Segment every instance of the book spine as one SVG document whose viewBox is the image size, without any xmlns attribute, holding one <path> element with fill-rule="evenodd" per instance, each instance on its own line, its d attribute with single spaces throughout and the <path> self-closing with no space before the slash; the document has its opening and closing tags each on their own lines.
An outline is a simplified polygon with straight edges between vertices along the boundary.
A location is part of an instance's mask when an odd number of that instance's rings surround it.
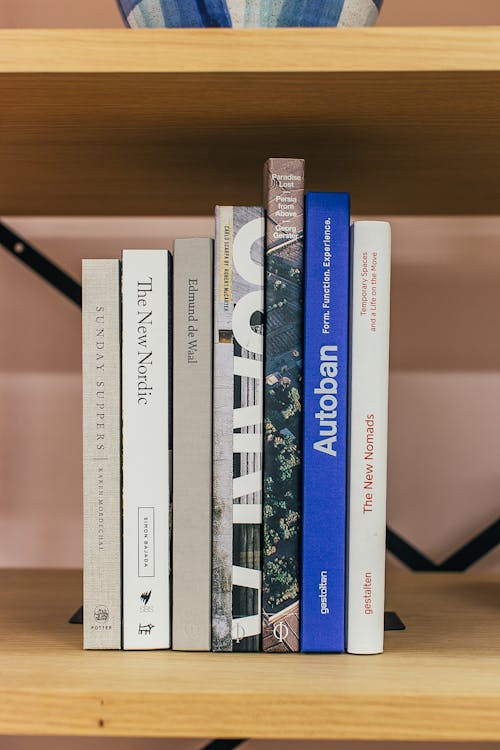
<svg viewBox="0 0 500 750">
<path fill-rule="evenodd" d="M 389 340 L 391 236 L 390 226 L 387 222 L 360 221 L 353 224 L 352 236 L 351 367 L 349 516 L 347 651 L 360 654 L 378 653 L 383 652 L 384 624 L 386 497 Z"/>
<path fill-rule="evenodd" d="M 169 550 L 170 482 L 169 435 L 170 431 L 169 302 L 169 255 L 167 251 L 147 250 L 124 250 L 123 255 L 122 284 L 123 336 L 122 351 L 123 427 L 123 648 L 128 649 L 156 649 L 170 647 L 170 611 Z"/>
<path fill-rule="evenodd" d="M 174 383 L 173 434 L 173 527 L 172 582 L 173 590 L 172 613 L 172 647 L 178 650 L 211 650 L 211 572 L 212 468 L 212 320 L 213 298 L 213 239 L 192 238 L 176 240 L 174 250 L 175 257 L 173 285 L 174 329 L 173 376 Z"/>
<path fill-rule="evenodd" d="M 300 603 L 299 598 L 301 508 L 302 378 L 304 199 L 304 161 L 300 159 L 270 158 L 264 166 L 264 198 L 266 211 L 265 290 L 264 422 L 265 431 L 263 471 L 263 650 L 270 652 L 299 652 Z"/>
<path fill-rule="evenodd" d="M 261 207 L 233 207 L 219 206 L 216 210 L 216 226 L 214 292 L 213 511 L 212 606 L 212 650 L 217 651 L 260 651 L 261 615 L 262 447 L 263 307 L 264 213 Z"/>
<path fill-rule="evenodd" d="M 345 648 L 344 630 L 345 626 L 345 532 L 347 489 L 347 422 L 349 287 L 349 196 L 344 193 L 310 193 L 306 195 L 305 312 L 303 487 L 303 524 L 301 650 L 305 652 L 342 652 Z"/>
<path fill-rule="evenodd" d="M 120 269 L 118 260 L 82 260 L 82 320 L 83 434 L 84 570 L 84 649 L 121 649 L 121 472 L 120 467 L 121 447 L 120 378 L 120 304 L 119 283 Z"/>
</svg>

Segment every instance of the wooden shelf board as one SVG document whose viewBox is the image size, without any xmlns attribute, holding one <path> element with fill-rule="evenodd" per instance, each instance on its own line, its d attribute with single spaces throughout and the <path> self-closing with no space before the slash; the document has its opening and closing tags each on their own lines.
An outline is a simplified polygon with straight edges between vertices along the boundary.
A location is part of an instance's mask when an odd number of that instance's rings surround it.
<svg viewBox="0 0 500 750">
<path fill-rule="evenodd" d="M 193 654 L 174 652 L 83 652 L 81 626 L 65 624 L 68 616 L 81 603 L 81 574 L 76 571 L 4 571 L 0 575 L 0 734 L 47 734 L 117 736 L 304 738 L 387 740 L 500 740 L 500 644 L 498 639 L 500 578 L 493 576 L 445 574 L 398 574 L 388 581 L 388 606 L 397 611 L 407 625 L 407 631 L 386 634 L 386 653 L 377 656 L 323 655 Z"/>
<path fill-rule="evenodd" d="M 212 213 L 215 203 L 260 203 L 262 162 L 269 155 L 295 155 L 307 158 L 308 184 L 313 189 L 351 191 L 354 211 L 360 215 L 417 214 L 496 214 L 500 207 L 500 27 L 475 28 L 380 29 L 216 30 L 0 31 L 0 92 L 3 107 L 0 122 L 0 211 L 6 215 L 163 215 Z"/>
<path fill-rule="evenodd" d="M 490 26 L 476 27 L 426 27 L 330 29 L 325 28 L 275 29 L 226 29 L 68 30 L 64 29 L 38 30 L 32 29 L 2 30 L 0 34 L 0 69 L 8 73 L 225 73 L 356 72 L 411 72 L 498 71 L 500 67 L 499 27 Z"/>
</svg>

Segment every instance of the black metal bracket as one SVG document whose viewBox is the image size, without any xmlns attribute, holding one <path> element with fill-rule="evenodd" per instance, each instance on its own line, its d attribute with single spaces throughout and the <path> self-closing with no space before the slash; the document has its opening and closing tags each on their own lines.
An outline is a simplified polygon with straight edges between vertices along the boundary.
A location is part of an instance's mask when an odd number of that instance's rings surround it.
<svg viewBox="0 0 500 750">
<path fill-rule="evenodd" d="M 404 630 L 407 628 L 396 613 L 392 611 L 386 611 L 384 614 L 384 630 L 387 631 Z M 68 621 L 69 624 L 76 624 L 83 625 L 83 606 L 80 606 L 73 614 Z"/>
<path fill-rule="evenodd" d="M 500 520 L 497 520 L 454 553 L 441 564 L 435 563 L 391 528 L 387 526 L 387 549 L 410 569 L 414 571 L 451 571 L 462 572 L 480 559 L 500 543 Z M 0 223 L 0 245 L 40 276 L 54 288 L 80 307 L 82 296 L 81 286 L 58 266 L 4 223 Z"/>
<path fill-rule="evenodd" d="M 233 750 L 248 740 L 245 739 L 215 739 L 203 748 L 203 750 Z"/>
<path fill-rule="evenodd" d="M 500 520 L 496 520 L 441 563 L 435 563 L 402 537 L 387 526 L 387 535 L 386 539 L 387 549 L 410 569 L 416 572 L 463 572 L 487 554 L 500 543 Z"/>
<path fill-rule="evenodd" d="M 82 291 L 79 284 L 64 271 L 24 239 L 10 229 L 4 223 L 0 223 L 0 245 L 12 255 L 41 277 L 53 287 L 81 308 Z"/>
<path fill-rule="evenodd" d="M 500 544 L 500 519 L 491 524 L 449 557 L 439 566 L 439 570 L 443 572 L 463 572 L 465 570 Z"/>
</svg>

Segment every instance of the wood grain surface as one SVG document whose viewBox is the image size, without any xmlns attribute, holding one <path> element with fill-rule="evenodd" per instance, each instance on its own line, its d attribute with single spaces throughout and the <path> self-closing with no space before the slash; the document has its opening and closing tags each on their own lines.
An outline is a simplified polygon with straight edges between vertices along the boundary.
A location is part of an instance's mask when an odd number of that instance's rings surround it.
<svg viewBox="0 0 500 750">
<path fill-rule="evenodd" d="M 0 124 L 0 207 L 4 215 L 211 215 L 215 204 L 260 204 L 262 163 L 270 154 L 305 157 L 308 189 L 350 191 L 353 211 L 359 215 L 421 214 L 497 214 L 500 196 L 500 27 L 474 28 L 279 29 L 249 30 L 40 30 L 0 31 L 0 94 L 3 102 Z"/>
<path fill-rule="evenodd" d="M 387 633 L 385 654 L 368 657 L 341 655 L 200 654 L 173 652 L 83 652 L 81 627 L 67 624 L 66 619 L 81 602 L 81 574 L 76 571 L 4 571 L 0 575 L 0 734 L 48 734 L 120 736 L 211 737 L 461 740 L 500 740 L 500 581 L 498 577 L 450 574 L 397 574 L 388 581 L 388 606 L 397 611 L 407 625 L 407 631 Z"/>
<path fill-rule="evenodd" d="M 177 73 L 319 72 L 484 71 L 498 71 L 500 67 L 500 27 L 491 26 L 477 27 L 450 27 L 250 29 L 109 29 L 105 30 L 29 29 L 3 30 L 0 35 L 0 70 L 12 73 L 104 73 Z"/>
</svg>

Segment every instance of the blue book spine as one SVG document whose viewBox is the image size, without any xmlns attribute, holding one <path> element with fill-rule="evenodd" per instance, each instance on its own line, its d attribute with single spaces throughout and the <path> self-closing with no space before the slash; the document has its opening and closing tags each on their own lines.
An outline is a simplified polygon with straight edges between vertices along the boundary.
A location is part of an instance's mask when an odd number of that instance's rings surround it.
<svg viewBox="0 0 500 750">
<path fill-rule="evenodd" d="M 308 193 L 306 197 L 305 269 L 303 467 L 302 611 L 301 626 L 301 652 L 341 652 L 345 650 L 345 562 L 346 538 L 348 385 L 349 265 L 349 195 L 345 193 Z"/>
</svg>

